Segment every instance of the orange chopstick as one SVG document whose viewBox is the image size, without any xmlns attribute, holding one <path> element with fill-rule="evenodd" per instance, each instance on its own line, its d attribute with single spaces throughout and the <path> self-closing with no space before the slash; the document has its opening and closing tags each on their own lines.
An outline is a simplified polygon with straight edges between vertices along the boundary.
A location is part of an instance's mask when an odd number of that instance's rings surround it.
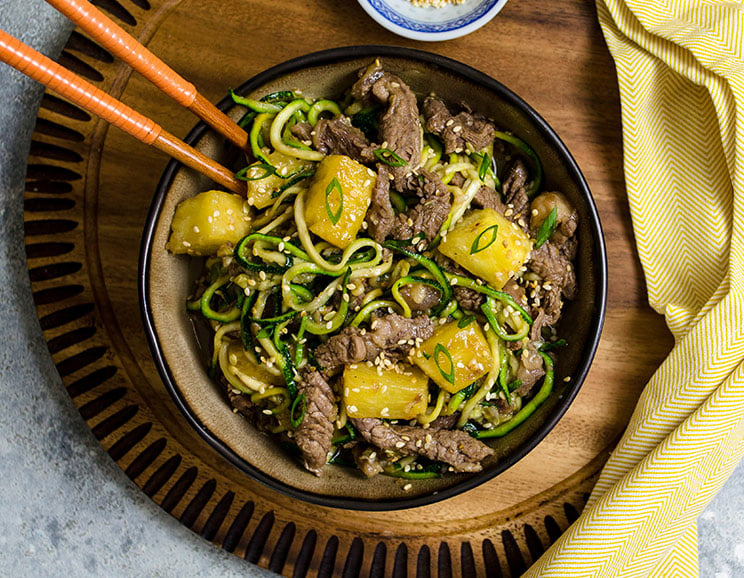
<svg viewBox="0 0 744 578">
<path fill-rule="evenodd" d="M 51 5 L 89 34 L 98 42 L 134 69 L 180 105 L 189 109 L 232 143 L 245 150 L 249 141 L 247 133 L 232 120 L 198 92 L 193 84 L 188 82 L 129 34 L 86 0 L 45 0 Z"/>
<path fill-rule="evenodd" d="M 0 61 L 4 62 L 97 116 L 128 133 L 144 143 L 153 146 L 186 165 L 200 172 L 231 191 L 241 194 L 245 194 L 245 183 L 235 178 L 233 173 L 218 163 L 161 128 L 158 124 L 102 91 L 38 52 L 1 30 L 0 31 Z"/>
</svg>

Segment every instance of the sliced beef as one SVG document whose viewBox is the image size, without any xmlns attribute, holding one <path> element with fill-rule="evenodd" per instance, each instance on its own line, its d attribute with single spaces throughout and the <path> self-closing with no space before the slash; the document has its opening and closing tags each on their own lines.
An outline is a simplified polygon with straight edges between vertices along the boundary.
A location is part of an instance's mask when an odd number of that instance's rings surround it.
<svg viewBox="0 0 744 578">
<path fill-rule="evenodd" d="M 366 137 L 361 130 L 351 125 L 350 119 L 342 114 L 331 119 L 321 118 L 311 132 L 313 144 L 317 150 L 326 155 L 336 154 L 345 155 L 359 162 L 366 163 L 374 162 L 376 158 Z"/>
<path fill-rule="evenodd" d="M 424 341 L 433 335 L 434 325 L 430 318 L 426 316 L 420 316 L 409 318 L 393 313 L 373 320 L 366 335 L 373 345 L 386 352 L 401 350 L 407 353 L 412 346 L 409 342 Z"/>
<path fill-rule="evenodd" d="M 503 182 L 503 188 L 505 200 L 507 205 L 511 210 L 509 217 L 515 221 L 524 214 L 529 205 L 529 199 L 525 188 L 529 175 L 527 167 L 521 159 L 517 159 L 511 165 L 507 171 L 507 175 Z"/>
<path fill-rule="evenodd" d="M 334 393 L 322 374 L 314 368 L 306 366 L 301 372 L 300 378 L 297 389 L 298 396 L 304 395 L 306 407 L 304 416 L 301 422 L 294 431 L 294 438 L 302 454 L 306 469 L 320 476 L 322 468 L 325 464 L 332 445 L 331 441 L 334 430 L 334 421 L 337 416 L 337 410 Z"/>
<path fill-rule="evenodd" d="M 386 239 L 408 240 L 419 235 L 425 246 L 436 237 L 448 215 L 451 207 L 451 193 L 436 174 L 422 169 L 404 179 L 400 190 L 410 197 L 415 196 L 418 202 L 404 213 L 395 214 L 390 201 L 390 182 L 391 168 L 381 164 L 378 170 L 377 182 L 373 190 L 372 199 L 366 218 L 370 234 L 376 241 L 381 243 Z"/>
<path fill-rule="evenodd" d="M 461 430 L 434 429 L 403 425 L 390 425 L 377 418 L 352 419 L 354 425 L 366 441 L 384 451 L 392 451 L 404 455 L 421 455 L 432 460 L 449 464 L 456 472 L 476 472 L 482 469 L 481 461 L 494 453 L 490 447 Z"/>
<path fill-rule="evenodd" d="M 480 188 L 471 201 L 471 207 L 496 210 L 498 212 L 502 215 L 506 212 L 506 207 L 497 191 L 485 185 Z"/>
<path fill-rule="evenodd" d="M 312 137 L 313 127 L 307 122 L 301 122 L 294 124 L 291 128 L 291 134 L 301 142 L 308 145 L 312 143 Z"/>
<path fill-rule="evenodd" d="M 532 251 L 530 258 L 527 264 L 527 269 L 538 275 L 543 279 L 528 286 L 529 297 L 534 305 L 532 310 L 534 322 L 532 329 L 532 339 L 538 338 L 543 326 L 550 326 L 557 322 L 561 314 L 563 303 L 563 298 L 572 299 L 576 296 L 577 290 L 575 272 L 572 264 L 570 255 L 565 254 L 549 240 L 537 249 Z M 568 246 L 574 245 L 569 241 Z"/>
<path fill-rule="evenodd" d="M 376 448 L 362 444 L 357 444 L 352 450 L 353 459 L 357 466 L 368 479 L 382 472 L 383 470 L 383 465 L 377 452 Z"/>
<path fill-rule="evenodd" d="M 467 107 L 453 115 L 447 106 L 442 100 L 430 96 L 425 99 L 422 106 L 422 111 L 425 118 L 425 126 L 428 131 L 438 135 L 442 139 L 446 154 L 464 152 L 469 144 L 474 151 L 479 151 L 492 143 L 495 137 L 495 126 L 483 116 L 474 114 Z"/>
<path fill-rule="evenodd" d="M 386 358 L 394 360 L 402 359 L 416 342 L 428 339 L 433 333 L 433 322 L 426 316 L 408 318 L 392 313 L 373 320 L 368 331 L 354 327 L 347 327 L 316 348 L 315 357 L 325 375 L 331 375 L 344 365 L 366 361 L 375 361 L 383 352 Z"/>
<path fill-rule="evenodd" d="M 315 353 L 316 361 L 326 375 L 332 375 L 336 369 L 345 365 L 361 362 L 367 360 L 367 341 L 359 328 L 355 327 L 347 327 L 317 347 Z"/>
<path fill-rule="evenodd" d="M 472 289 L 458 286 L 453 286 L 453 295 L 460 307 L 468 311 L 480 311 L 480 307 L 482 306 L 486 299 L 484 295 Z"/>
<path fill-rule="evenodd" d="M 397 239 L 408 239 L 422 233 L 429 242 L 436 237 L 449 214 L 451 206 L 451 193 L 435 173 L 423 169 L 408 177 L 402 190 L 415 194 L 418 199 L 418 203 L 404 214 L 399 216 L 400 225 L 393 235 Z"/>
<path fill-rule="evenodd" d="M 360 73 L 360 79 L 352 86 L 351 93 L 354 98 L 368 102 L 376 102 L 387 106 L 380 119 L 378 132 L 382 147 L 391 150 L 407 163 L 403 166 L 390 168 L 397 188 L 410 172 L 418 166 L 420 159 L 422 144 L 419 119 L 419 113 L 416 96 L 412 91 L 399 77 L 384 70 L 380 62 L 377 60 Z"/>
<path fill-rule="evenodd" d="M 371 202 L 365 218 L 368 225 L 368 230 L 371 237 L 380 244 L 389 237 L 396 224 L 396 215 L 393 209 L 390 199 L 390 172 L 387 165 L 380 164 L 378 168 L 378 174 L 375 185 L 373 189 Z"/>
</svg>

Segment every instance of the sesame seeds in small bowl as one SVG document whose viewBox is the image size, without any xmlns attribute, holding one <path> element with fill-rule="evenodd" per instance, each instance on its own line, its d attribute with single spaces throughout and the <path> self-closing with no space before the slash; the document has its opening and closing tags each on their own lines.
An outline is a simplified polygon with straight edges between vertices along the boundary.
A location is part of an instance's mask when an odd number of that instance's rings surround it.
<svg viewBox="0 0 744 578">
<path fill-rule="evenodd" d="M 430 41 L 440 41 L 452 39 L 471 33 L 486 24 L 503 8 L 508 0 L 358 0 L 362 8 L 379 24 L 398 35 L 415 40 Z"/>
</svg>

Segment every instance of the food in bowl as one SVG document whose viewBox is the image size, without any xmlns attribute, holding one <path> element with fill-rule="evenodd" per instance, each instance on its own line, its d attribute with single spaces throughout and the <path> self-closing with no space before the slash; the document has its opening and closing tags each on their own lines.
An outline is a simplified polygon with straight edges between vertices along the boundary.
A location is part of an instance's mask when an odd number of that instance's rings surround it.
<svg viewBox="0 0 744 578">
<path fill-rule="evenodd" d="M 204 268 L 186 308 L 210 324 L 212 345 L 210 373 L 225 389 L 227 401 L 253 424 L 298 457 L 307 470 L 319 476 L 328 463 L 354 467 L 368 477 L 385 475 L 414 479 L 480 471 L 493 451 L 484 439 L 505 436 L 524 422 L 552 394 L 555 354 L 567 341 L 555 331 L 565 300 L 576 296 L 577 211 L 560 191 L 544 191 L 542 161 L 522 138 L 463 103 L 448 102 L 433 93 L 419 98 L 402 79 L 377 60 L 366 66 L 341 98 L 306 99 L 296 86 L 253 99 L 232 95 L 247 111 L 241 122 L 251 136 L 248 164 L 236 173 L 247 185 L 246 199 L 224 191 L 205 191 L 178 204 L 172 220 L 168 251 L 204 258 Z"/>
</svg>

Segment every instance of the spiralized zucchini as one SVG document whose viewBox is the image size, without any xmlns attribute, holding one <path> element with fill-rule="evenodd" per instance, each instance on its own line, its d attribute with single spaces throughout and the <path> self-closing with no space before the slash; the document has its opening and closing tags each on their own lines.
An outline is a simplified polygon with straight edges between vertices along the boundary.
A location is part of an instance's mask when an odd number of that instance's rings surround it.
<svg viewBox="0 0 744 578">
<path fill-rule="evenodd" d="M 383 143 L 373 150 L 375 157 L 353 177 L 336 167 L 333 179 L 321 182 L 319 166 L 330 158 L 299 136 L 302 125 L 314 131 L 324 119 L 349 114 L 350 123 L 372 131 L 377 110 L 352 99 L 307 99 L 292 91 L 282 91 L 258 100 L 232 95 L 236 103 L 248 109 L 241 123 L 250 135 L 249 165 L 236 171 L 252 188 L 273 183 L 271 190 L 255 188 L 263 195 L 260 209 L 249 207 L 252 231 L 234 246 L 228 244 L 206 260 L 204 273 L 187 305 L 189 311 L 204 318 L 213 330 L 212 371 L 234 396 L 241 396 L 255 411 L 257 425 L 293 444 L 293 431 L 304 421 L 309 399 L 297 390 L 303 367 L 317 365 L 313 354 L 318 346 L 343 331 L 373 332 L 376 318 L 394 313 L 409 318 L 425 314 L 434 321 L 436 344 L 412 341 L 405 359 L 377 368 L 384 384 L 384 371 L 405 371 L 415 365 L 428 376 L 425 411 L 405 419 L 393 417 L 385 421 L 429 428 L 452 415 L 457 426 L 480 438 L 502 436 L 522 422 L 551 392 L 553 385 L 553 359 L 540 351 L 545 376 L 536 393 L 523 400 L 518 374 L 524 349 L 540 350 L 545 338 L 532 335 L 533 318 L 526 303 L 468 271 L 471 262 L 493 258 L 487 254 L 522 238 L 529 248 L 536 242 L 530 231 L 507 232 L 495 224 L 471 231 L 474 200 L 483 187 L 501 195 L 504 158 L 523 156 L 535 171 L 528 185 L 533 196 L 544 179 L 538 156 L 518 136 L 499 131 L 485 148 L 446 155 L 440 137 L 420 125 L 423 145 L 412 167 L 432 172 L 449 194 L 452 207 L 435 240 L 425 247 L 417 246 L 420 239 L 376 241 L 368 234 L 367 223 L 351 219 L 359 231 L 348 243 L 326 232 L 362 202 L 369 206 L 376 165 L 404 166 L 407 162 Z M 343 376 L 328 375 L 332 387 L 341 401 L 336 414 L 333 463 L 341 463 L 337 453 L 358 441 L 352 422 L 359 408 L 344 405 Z M 428 478 L 446 471 L 414 456 L 386 452 L 384 470 L 392 476 Z M 455 234 L 470 236 L 464 262 L 452 265 L 437 248 L 440 242 Z M 391 189 L 390 202 L 396 214 L 405 213 L 416 200 Z M 481 296 L 481 305 L 466 311 L 457 299 L 457 286 Z M 515 284 L 525 286 L 524 267 L 508 272 Z M 541 245 L 553 233 L 553 224 L 541 228 Z M 294 159 L 292 172 L 278 162 L 283 158 Z M 248 190 L 247 205 L 259 204 Z M 463 375 L 477 375 L 471 382 L 462 383 Z M 425 297 L 433 301 L 422 309 L 420 299 Z M 466 363 L 475 373 L 462 373 Z"/>
</svg>

